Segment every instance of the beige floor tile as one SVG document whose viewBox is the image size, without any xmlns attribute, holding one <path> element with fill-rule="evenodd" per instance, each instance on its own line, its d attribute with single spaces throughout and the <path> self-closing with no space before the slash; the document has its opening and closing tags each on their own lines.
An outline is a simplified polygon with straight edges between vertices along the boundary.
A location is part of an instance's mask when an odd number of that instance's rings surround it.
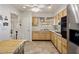
<svg viewBox="0 0 79 59">
<path fill-rule="evenodd" d="M 24 50 L 25 54 L 58 54 L 58 52 L 51 42 L 49 41 L 32 41 L 30 42 L 26 42 L 25 45 Z"/>
</svg>

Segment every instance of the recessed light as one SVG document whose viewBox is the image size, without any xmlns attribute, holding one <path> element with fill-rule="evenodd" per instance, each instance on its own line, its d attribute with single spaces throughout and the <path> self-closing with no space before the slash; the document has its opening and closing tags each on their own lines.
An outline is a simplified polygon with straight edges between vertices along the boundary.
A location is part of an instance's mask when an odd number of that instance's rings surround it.
<svg viewBox="0 0 79 59">
<path fill-rule="evenodd" d="M 53 7 L 49 6 L 47 7 L 50 9 Z"/>
<path fill-rule="evenodd" d="M 26 7 L 27 6 L 23 6 L 24 10 Z"/>
</svg>

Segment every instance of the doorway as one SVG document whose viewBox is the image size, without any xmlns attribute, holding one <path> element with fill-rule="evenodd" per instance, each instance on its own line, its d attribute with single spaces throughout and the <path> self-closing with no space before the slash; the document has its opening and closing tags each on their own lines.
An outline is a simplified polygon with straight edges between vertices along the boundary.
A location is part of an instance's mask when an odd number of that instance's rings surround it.
<svg viewBox="0 0 79 59">
<path fill-rule="evenodd" d="M 18 39 L 18 31 L 19 33 L 18 29 L 19 30 L 18 24 L 19 26 L 18 19 L 18 15 L 11 13 L 11 39 Z"/>
</svg>

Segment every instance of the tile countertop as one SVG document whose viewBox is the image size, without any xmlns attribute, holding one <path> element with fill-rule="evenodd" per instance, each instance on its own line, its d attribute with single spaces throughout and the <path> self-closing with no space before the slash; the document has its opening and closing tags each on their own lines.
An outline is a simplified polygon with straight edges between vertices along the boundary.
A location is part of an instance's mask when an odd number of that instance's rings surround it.
<svg viewBox="0 0 79 59">
<path fill-rule="evenodd" d="M 6 40 L 0 41 L 0 54 L 13 54 L 18 47 L 26 41 L 24 40 L 16 40 L 12 39 L 10 40 Z"/>
</svg>

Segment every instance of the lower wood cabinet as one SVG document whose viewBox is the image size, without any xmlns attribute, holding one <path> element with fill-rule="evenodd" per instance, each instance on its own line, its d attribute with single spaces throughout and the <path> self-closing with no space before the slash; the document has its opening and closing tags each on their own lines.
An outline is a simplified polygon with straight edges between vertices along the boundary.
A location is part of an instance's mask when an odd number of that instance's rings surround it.
<svg viewBox="0 0 79 59">
<path fill-rule="evenodd" d="M 61 42 L 62 44 L 61 37 L 59 35 L 58 38 L 57 47 L 60 53 L 62 53 L 61 46 L 62 48 L 62 46 Z"/>
<path fill-rule="evenodd" d="M 53 43 L 60 53 L 65 54 L 67 53 L 67 39 L 65 39 L 61 36 L 57 34 L 54 32 L 52 32 L 51 35 L 51 39 L 52 43 Z"/>
<path fill-rule="evenodd" d="M 55 38 L 54 32 L 51 32 L 51 40 L 54 44 L 55 40 L 54 38 Z"/>
<path fill-rule="evenodd" d="M 58 37 L 55 33 L 55 45 L 57 48 L 58 44 Z"/>
<path fill-rule="evenodd" d="M 32 40 L 36 40 L 39 39 L 39 35 L 38 32 L 33 31 L 32 34 Z"/>
<path fill-rule="evenodd" d="M 50 40 L 50 32 L 48 31 L 33 31 L 32 34 L 32 40 Z"/>
<path fill-rule="evenodd" d="M 62 53 L 66 54 L 67 52 L 67 39 L 62 38 Z"/>
</svg>

